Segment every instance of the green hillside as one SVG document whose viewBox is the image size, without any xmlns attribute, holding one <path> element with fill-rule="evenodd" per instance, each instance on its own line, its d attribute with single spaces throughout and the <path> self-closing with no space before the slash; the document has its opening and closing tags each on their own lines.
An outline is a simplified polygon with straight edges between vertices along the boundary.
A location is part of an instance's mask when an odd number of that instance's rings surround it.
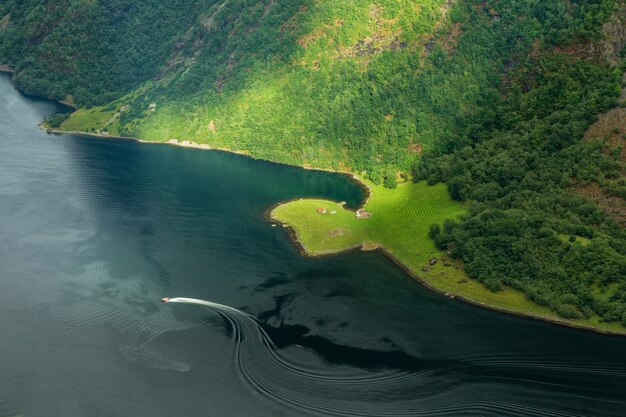
<svg viewBox="0 0 626 417">
<path fill-rule="evenodd" d="M 626 2 L 622 0 L 382 0 L 378 1 L 314 0 L 141 0 L 9 0 L 0 4 L 0 62 L 15 67 L 14 83 L 26 92 L 72 102 L 81 108 L 66 120 L 63 115 L 50 120 L 50 126 L 159 141 L 184 140 L 247 153 L 255 157 L 292 164 L 355 172 L 376 184 L 394 185 L 399 174 L 432 184 L 447 183 L 451 198 L 464 202 L 468 212 L 454 225 L 432 235 L 434 245 L 461 261 L 467 274 L 497 294 L 511 287 L 536 303 L 569 319 L 593 317 L 626 325 L 626 232 L 620 210 L 610 210 L 581 191 L 594 187 L 621 204 L 626 196 L 622 150 L 625 132 L 613 132 L 611 139 L 583 140 L 586 131 L 601 114 L 618 105 L 625 64 Z"/>
</svg>

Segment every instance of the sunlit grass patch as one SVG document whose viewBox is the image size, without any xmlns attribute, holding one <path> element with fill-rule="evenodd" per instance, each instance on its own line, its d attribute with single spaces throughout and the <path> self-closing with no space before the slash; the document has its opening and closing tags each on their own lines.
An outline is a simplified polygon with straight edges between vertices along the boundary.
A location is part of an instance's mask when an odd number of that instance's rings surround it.
<svg viewBox="0 0 626 417">
<path fill-rule="evenodd" d="M 427 237 L 429 225 L 433 223 L 441 223 L 447 218 L 454 218 L 464 212 L 464 206 L 450 199 L 445 185 L 427 186 L 424 181 L 417 184 L 409 183 L 400 184 L 397 189 L 388 189 L 370 184 L 371 195 L 364 209 L 372 215 L 368 218 L 357 218 L 354 211 L 347 210 L 339 203 L 325 200 L 307 199 L 293 201 L 276 207 L 271 214 L 272 218 L 295 228 L 301 243 L 310 255 L 316 255 L 343 250 L 361 245 L 365 242 L 373 242 L 384 246 L 387 251 L 412 266 L 420 265 L 441 254 L 435 247 L 433 241 Z M 317 209 L 326 209 L 326 214 L 319 213 Z"/>
<path fill-rule="evenodd" d="M 465 206 L 450 199 L 445 184 L 429 186 L 423 181 L 416 184 L 409 182 L 399 184 L 396 189 L 389 189 L 369 183 L 371 194 L 363 209 L 372 215 L 367 218 L 357 218 L 355 211 L 345 209 L 342 203 L 319 199 L 306 199 L 294 200 L 277 206 L 269 213 L 272 219 L 292 228 L 300 245 L 307 254 L 312 256 L 327 255 L 357 248 L 368 250 L 381 248 L 411 274 L 428 286 L 452 297 L 459 297 L 477 304 L 509 312 L 533 316 L 576 326 L 584 326 L 614 332 L 623 332 L 618 323 L 603 323 L 597 315 L 586 319 L 568 320 L 560 317 L 547 307 L 539 305 L 529 300 L 523 292 L 512 288 L 506 288 L 495 293 L 478 281 L 469 278 L 458 261 L 448 258 L 445 251 L 438 250 L 428 235 L 429 226 L 434 223 L 441 224 L 447 219 L 456 219 L 465 212 Z M 575 244 L 586 245 L 585 239 L 577 237 Z"/>
<path fill-rule="evenodd" d="M 118 123 L 117 119 L 118 109 L 111 107 L 94 107 L 89 109 L 83 108 L 79 109 L 70 115 L 70 116 L 61 126 L 61 130 L 72 131 L 98 132 L 105 129 L 107 134 L 118 135 Z"/>
</svg>

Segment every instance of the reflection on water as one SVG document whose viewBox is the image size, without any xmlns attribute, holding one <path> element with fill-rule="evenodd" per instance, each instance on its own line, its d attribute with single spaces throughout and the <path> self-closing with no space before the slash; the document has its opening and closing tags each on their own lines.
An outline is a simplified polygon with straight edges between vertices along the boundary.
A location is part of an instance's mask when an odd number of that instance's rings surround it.
<svg viewBox="0 0 626 417">
<path fill-rule="evenodd" d="M 276 202 L 307 195 L 347 201 L 355 207 L 363 195 L 346 177 L 269 164 L 233 155 L 122 141 L 49 135 L 35 129 L 40 118 L 54 110 L 54 105 L 18 96 L 5 78 L 0 79 L 0 329 L 0 416 L 160 416 L 338 414 L 483 415 L 626 416 L 626 338 L 602 336 L 494 313 L 452 301 L 423 289 L 379 253 L 354 253 L 319 259 L 301 258 L 283 229 L 266 223 L 263 212 Z M 207 309 L 159 303 L 162 296 L 188 296 L 230 306 L 255 318 L 261 326 Z"/>
</svg>

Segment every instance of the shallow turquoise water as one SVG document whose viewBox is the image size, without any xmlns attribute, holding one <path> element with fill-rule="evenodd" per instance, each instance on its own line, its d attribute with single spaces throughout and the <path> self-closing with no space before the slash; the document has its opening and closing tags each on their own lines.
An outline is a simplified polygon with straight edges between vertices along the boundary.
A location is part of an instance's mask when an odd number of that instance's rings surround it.
<svg viewBox="0 0 626 417">
<path fill-rule="evenodd" d="M 626 416 L 626 338 L 603 336 L 496 313 L 449 300 L 420 287 L 381 254 L 356 252 L 320 259 L 302 258 L 281 227 L 271 227 L 263 213 L 276 202 L 298 197 L 325 197 L 358 205 L 362 191 L 344 176 L 275 165 L 230 154 L 74 136 L 47 135 L 36 128 L 39 119 L 56 110 L 54 104 L 20 96 L 2 76 L 0 86 L 0 416 L 207 416 L 249 416 L 318 414 L 361 415 L 366 414 L 524 416 Z M 246 311 L 261 324 L 260 330 L 244 317 L 194 306 L 161 304 L 163 296 L 182 296 L 208 300 Z M 257 338 L 257 331 L 265 331 L 268 339 Z"/>
</svg>

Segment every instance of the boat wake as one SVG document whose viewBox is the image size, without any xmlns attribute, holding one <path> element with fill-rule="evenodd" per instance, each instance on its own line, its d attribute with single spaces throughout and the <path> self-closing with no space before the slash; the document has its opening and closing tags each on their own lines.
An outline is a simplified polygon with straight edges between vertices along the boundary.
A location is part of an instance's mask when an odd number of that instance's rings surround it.
<svg viewBox="0 0 626 417">
<path fill-rule="evenodd" d="M 575 417 L 577 414 L 505 402 L 481 400 L 452 405 L 438 398 L 440 393 L 452 389 L 461 384 L 476 382 L 471 376 L 465 378 L 462 369 L 477 365 L 481 367 L 488 365 L 485 360 L 478 360 L 475 365 L 470 362 L 452 362 L 445 364 L 440 363 L 414 370 L 385 369 L 376 371 L 337 366 L 328 368 L 328 372 L 316 371 L 293 363 L 284 358 L 256 318 L 236 308 L 200 299 L 179 297 L 175 298 L 164 298 L 162 302 L 188 304 L 209 308 L 218 314 L 231 326 L 235 347 L 236 366 L 242 378 L 256 390 L 265 396 L 301 413 L 346 416 L 394 416 L 407 415 L 428 417 L 433 416 L 460 416 L 471 415 L 494 416 L 526 416 Z M 444 377 L 451 372 L 455 373 L 454 378 Z M 431 378 L 439 373 L 440 378 Z M 525 364 L 531 367 L 536 364 Z"/>
</svg>

